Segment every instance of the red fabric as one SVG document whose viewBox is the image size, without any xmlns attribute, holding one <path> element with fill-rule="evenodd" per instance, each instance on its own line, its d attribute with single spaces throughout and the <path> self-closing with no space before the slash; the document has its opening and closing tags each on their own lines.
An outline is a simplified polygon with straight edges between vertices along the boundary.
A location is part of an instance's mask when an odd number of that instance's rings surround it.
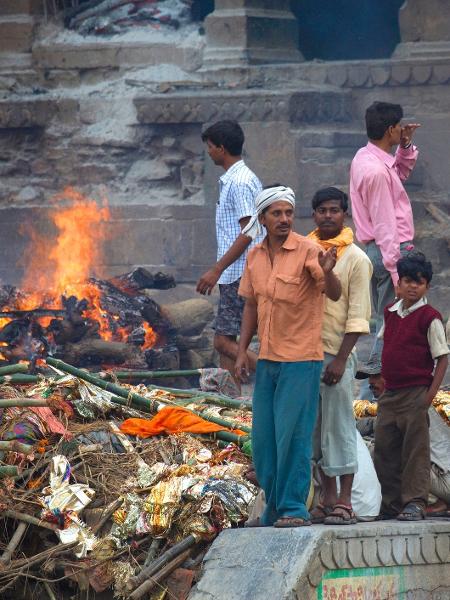
<svg viewBox="0 0 450 600">
<path fill-rule="evenodd" d="M 385 326 L 382 359 L 382 374 L 386 383 L 386 388 L 391 390 L 414 386 L 430 386 L 433 377 L 434 361 L 431 355 L 427 337 L 428 328 L 433 320 L 437 318 L 442 320 L 440 313 L 429 305 L 425 305 L 403 318 L 398 315 L 396 311 L 392 313 L 387 306 L 384 311 Z"/>
<path fill-rule="evenodd" d="M 129 418 L 120 425 L 120 430 L 125 433 L 145 438 L 163 433 L 170 434 L 182 432 L 201 433 L 209 433 L 221 431 L 230 431 L 239 435 L 248 435 L 238 429 L 232 430 L 208 421 L 181 407 L 172 407 L 167 406 L 162 409 L 150 420 L 137 418 Z"/>
</svg>

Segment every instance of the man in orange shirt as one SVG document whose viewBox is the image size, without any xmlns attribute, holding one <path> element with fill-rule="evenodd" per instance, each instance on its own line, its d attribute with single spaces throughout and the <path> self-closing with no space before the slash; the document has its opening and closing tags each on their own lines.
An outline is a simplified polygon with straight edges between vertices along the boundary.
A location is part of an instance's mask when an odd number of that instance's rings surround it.
<svg viewBox="0 0 450 600">
<path fill-rule="evenodd" d="M 256 199 L 256 212 L 243 232 L 253 238 L 265 227 L 267 236 L 249 252 L 239 291 L 245 302 L 236 368 L 236 377 L 244 380 L 249 371 L 247 348 L 257 328 L 260 345 L 253 400 L 252 451 L 257 479 L 265 493 L 267 506 L 258 524 L 263 526 L 294 527 L 310 524 L 306 502 L 311 480 L 310 462 L 312 453 L 312 437 L 317 415 L 320 379 L 323 357 L 322 341 L 323 293 L 336 302 L 342 293 L 340 283 L 332 271 L 336 263 L 336 247 L 323 252 L 315 243 L 292 231 L 294 217 L 295 197 L 292 190 L 283 186 L 273 186 L 262 191 Z"/>
</svg>

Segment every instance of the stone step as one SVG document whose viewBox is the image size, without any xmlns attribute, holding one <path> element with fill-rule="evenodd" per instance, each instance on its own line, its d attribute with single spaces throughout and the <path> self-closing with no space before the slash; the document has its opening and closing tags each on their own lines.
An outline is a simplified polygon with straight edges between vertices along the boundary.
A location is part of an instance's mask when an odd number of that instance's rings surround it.
<svg viewBox="0 0 450 600">
<path fill-rule="evenodd" d="M 33 55 L 38 68 L 48 69 L 75 70 L 116 69 L 121 67 L 166 65 L 177 65 L 189 72 L 195 70 L 201 65 L 202 57 L 202 48 L 200 44 L 176 44 L 168 37 L 166 41 L 162 38 L 157 41 L 130 41 L 100 40 L 84 39 L 80 37 L 78 41 L 73 43 L 53 41 L 36 44 L 33 48 Z"/>
<path fill-rule="evenodd" d="M 27 52 L 31 50 L 33 38 L 34 20 L 30 15 L 9 15 L 0 17 L 0 53 Z"/>
</svg>

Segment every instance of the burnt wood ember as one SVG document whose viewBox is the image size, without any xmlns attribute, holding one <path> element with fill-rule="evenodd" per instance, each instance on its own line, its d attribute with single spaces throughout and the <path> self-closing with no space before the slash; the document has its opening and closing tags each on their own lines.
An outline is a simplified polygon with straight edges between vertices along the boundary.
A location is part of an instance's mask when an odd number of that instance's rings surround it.
<svg viewBox="0 0 450 600">
<path fill-rule="evenodd" d="M 15 362 L 22 359 L 34 359 L 47 353 L 49 347 L 49 343 L 45 336 L 44 330 L 40 324 L 30 318 L 14 319 L 6 324 L 0 332 L 0 342 L 4 342 L 8 346 L 1 346 L 1 353 L 7 360 Z"/>
<path fill-rule="evenodd" d="M 144 295 L 135 295 L 131 296 L 123 292 L 110 282 L 91 278 L 89 281 L 95 285 L 101 292 L 101 306 L 108 315 L 119 317 L 115 322 L 117 326 L 126 326 L 126 325 L 138 327 L 142 324 L 143 319 L 148 322 L 159 336 L 166 338 L 170 336 L 171 332 L 171 327 L 169 322 L 162 314 L 159 305 L 152 299 Z"/>
<path fill-rule="evenodd" d="M 142 267 L 138 267 L 132 271 L 109 280 L 113 285 L 124 293 L 132 295 L 143 289 L 163 289 L 163 290 L 172 288 L 176 285 L 173 276 L 160 272 L 154 274 Z"/>
</svg>

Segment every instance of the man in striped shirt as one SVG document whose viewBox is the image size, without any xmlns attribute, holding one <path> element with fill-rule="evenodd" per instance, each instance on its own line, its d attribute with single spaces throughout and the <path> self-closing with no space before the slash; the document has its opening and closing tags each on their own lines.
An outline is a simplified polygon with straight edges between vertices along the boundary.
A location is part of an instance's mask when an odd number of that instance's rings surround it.
<svg viewBox="0 0 450 600">
<path fill-rule="evenodd" d="M 220 297 L 215 326 L 214 345 L 220 356 L 220 366 L 228 370 L 234 375 L 234 368 L 238 347 L 236 339 L 240 329 L 244 300 L 237 294 L 245 262 L 248 248 L 252 242 L 251 238 L 241 233 L 255 211 L 255 198 L 262 189 L 261 183 L 254 173 L 247 167 L 241 157 L 244 140 L 244 132 L 237 122 L 224 120 L 214 124 L 203 132 L 202 139 L 207 145 L 208 154 L 215 164 L 223 168 L 225 172 L 219 179 L 220 193 L 216 213 L 216 231 L 218 248 L 217 261 L 198 281 L 197 291 L 203 295 L 210 294 L 215 285 L 219 284 Z M 249 350 L 250 367 L 255 371 L 256 365 L 256 355 Z M 254 243 L 261 242 L 257 238 Z"/>
</svg>

